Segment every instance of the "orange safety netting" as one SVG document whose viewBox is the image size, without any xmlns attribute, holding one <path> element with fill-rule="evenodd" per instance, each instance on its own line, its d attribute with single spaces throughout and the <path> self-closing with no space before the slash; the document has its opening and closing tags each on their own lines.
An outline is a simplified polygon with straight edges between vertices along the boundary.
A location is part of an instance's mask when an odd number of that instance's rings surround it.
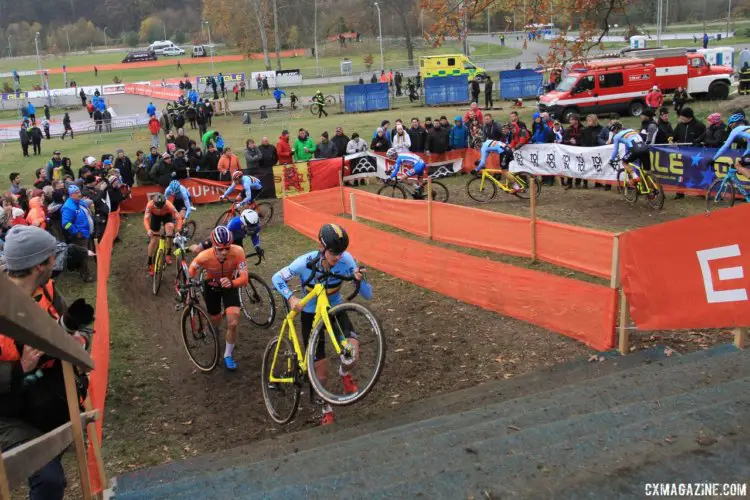
<svg viewBox="0 0 750 500">
<path fill-rule="evenodd" d="M 366 225 L 312 209 L 298 202 L 310 195 L 283 200 L 285 224 L 314 239 L 319 227 L 325 222 L 335 222 L 346 228 L 350 237 L 350 250 L 357 259 L 386 273 L 450 297 L 538 325 L 578 340 L 598 350 L 606 350 L 614 345 L 614 332 L 617 297 L 616 290 L 602 286 L 513 266 L 436 247 L 373 228 Z M 389 259 L 395 248 L 400 254 L 416 256 L 412 259 Z"/>
<path fill-rule="evenodd" d="M 537 252 L 537 258 L 550 263 L 598 276 L 609 278 L 612 272 L 612 264 L 614 237 L 612 233 L 552 222 L 538 220 L 536 224 Z"/>
<path fill-rule="evenodd" d="M 119 212 L 110 213 L 104 234 L 97 246 L 97 263 L 96 302 L 95 333 L 91 349 L 91 355 L 95 363 L 95 369 L 89 374 L 89 393 L 93 408 L 98 411 L 99 417 L 96 422 L 96 431 L 101 445 L 102 441 L 102 427 L 104 414 L 104 406 L 108 382 L 108 374 L 110 347 L 110 333 L 107 285 L 110 271 L 111 258 L 114 239 L 119 232 L 120 220 Z M 88 451 L 88 462 L 93 494 L 102 491 L 102 480 L 99 476 L 91 442 L 89 442 Z"/>
</svg>

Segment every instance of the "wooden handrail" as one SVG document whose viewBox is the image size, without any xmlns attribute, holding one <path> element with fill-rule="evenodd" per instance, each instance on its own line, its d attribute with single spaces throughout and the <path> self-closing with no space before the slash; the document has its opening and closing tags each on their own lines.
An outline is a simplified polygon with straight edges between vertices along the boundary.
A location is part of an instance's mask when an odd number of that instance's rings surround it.
<svg viewBox="0 0 750 500">
<path fill-rule="evenodd" d="M 27 345 L 35 347 L 48 355 L 71 363 L 77 366 L 89 369 L 94 369 L 94 362 L 90 355 L 47 314 L 40 314 L 39 306 L 31 298 L 24 295 L 19 288 L 12 283 L 6 275 L 0 273 L 0 332 L 1 333 Z"/>
<path fill-rule="evenodd" d="M 74 442 L 71 421 L 37 438 L 22 444 L 2 454 L 10 490 L 22 484 L 32 475 L 61 453 Z M 80 415 L 80 419 L 83 426 L 98 419 L 98 411 L 94 410 Z"/>
</svg>

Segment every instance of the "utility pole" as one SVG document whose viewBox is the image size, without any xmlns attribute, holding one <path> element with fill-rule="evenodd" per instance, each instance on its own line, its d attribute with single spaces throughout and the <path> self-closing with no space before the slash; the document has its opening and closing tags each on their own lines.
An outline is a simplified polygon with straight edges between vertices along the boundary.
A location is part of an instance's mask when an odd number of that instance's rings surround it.
<svg viewBox="0 0 750 500">
<path fill-rule="evenodd" d="M 729 0 L 728 7 L 727 21 L 726 30 L 726 37 L 729 38 L 730 30 L 731 11 L 732 5 L 732 0 Z"/>
<path fill-rule="evenodd" d="M 487 48 L 488 56 L 490 51 L 490 49 L 489 51 L 490 45 L 491 34 L 490 25 L 490 14 L 489 7 L 487 7 L 487 36 L 488 34 Z"/>
<path fill-rule="evenodd" d="M 213 46 L 211 40 L 210 25 L 208 21 L 207 20 L 203 22 L 206 25 L 207 29 L 209 45 L 209 49 L 211 61 L 212 69 L 212 75 L 215 74 L 214 61 L 214 53 Z"/>
<path fill-rule="evenodd" d="M 107 45 L 107 37 L 106 33 L 107 29 L 107 26 L 105 26 L 103 32 L 104 30 L 104 35 L 105 49 L 108 48 Z"/>
<path fill-rule="evenodd" d="M 71 51 L 71 47 L 70 45 L 69 34 L 67 28 L 64 29 L 66 36 L 68 48 L 68 53 L 72 52 Z"/>
<path fill-rule="evenodd" d="M 162 20 L 163 28 L 164 38 L 165 42 L 167 40 L 166 27 L 166 23 Z"/>
<path fill-rule="evenodd" d="M 384 71 L 384 64 L 383 41 L 382 32 L 381 13 L 380 8 L 378 2 L 375 2 L 374 5 L 378 12 L 378 22 L 379 32 L 380 54 L 380 61 L 381 71 Z"/>
<path fill-rule="evenodd" d="M 317 16 L 318 4 L 317 0 L 315 0 L 314 5 L 314 47 L 316 62 L 316 74 L 319 78 L 320 75 L 319 60 L 319 54 L 317 40 Z"/>
</svg>

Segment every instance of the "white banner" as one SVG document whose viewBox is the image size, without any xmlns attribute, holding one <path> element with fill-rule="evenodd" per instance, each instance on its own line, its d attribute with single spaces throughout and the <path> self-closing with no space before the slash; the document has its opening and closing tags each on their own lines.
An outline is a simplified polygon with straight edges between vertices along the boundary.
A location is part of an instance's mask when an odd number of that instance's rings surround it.
<svg viewBox="0 0 750 500">
<path fill-rule="evenodd" d="M 514 157 L 509 166 L 511 172 L 526 172 L 537 175 L 561 176 L 594 180 L 616 181 L 616 173 L 620 166 L 612 167 L 609 163 L 613 149 L 611 145 L 595 147 L 583 147 L 558 144 L 527 144 L 514 152 Z M 625 146 L 621 146 L 622 153 Z"/>
<path fill-rule="evenodd" d="M 351 174 L 345 177 L 346 180 L 358 179 L 366 177 L 375 176 L 382 179 L 387 178 L 391 173 L 394 162 L 388 160 L 383 156 L 368 151 L 345 156 L 345 160 L 349 162 L 349 166 L 351 170 Z M 427 163 L 427 167 L 430 177 L 434 179 L 453 175 L 461 170 L 463 160 L 460 158 Z"/>
</svg>

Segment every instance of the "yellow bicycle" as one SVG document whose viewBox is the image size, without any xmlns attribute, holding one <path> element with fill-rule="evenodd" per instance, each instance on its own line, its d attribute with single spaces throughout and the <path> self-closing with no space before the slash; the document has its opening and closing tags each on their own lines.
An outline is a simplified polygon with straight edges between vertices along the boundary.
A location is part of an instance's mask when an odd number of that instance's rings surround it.
<svg viewBox="0 0 750 500">
<path fill-rule="evenodd" d="M 507 174 L 508 181 L 503 182 L 494 176 L 501 174 L 502 170 L 498 169 L 491 169 L 483 168 L 480 175 L 473 171 L 474 177 L 468 181 L 466 188 L 468 196 L 479 203 L 485 203 L 490 201 L 496 196 L 498 188 L 506 193 L 511 194 L 523 199 L 529 199 L 531 194 L 531 174 L 524 172 L 511 173 L 508 169 Z M 533 183 L 537 198 L 541 192 L 541 183 L 537 181 Z M 517 185 L 514 189 L 514 184 Z"/>
<path fill-rule="evenodd" d="M 154 295 L 157 295 L 159 291 L 162 279 L 163 272 L 166 265 L 166 257 L 168 253 L 167 246 L 166 235 L 163 229 L 160 233 L 160 237 L 158 247 L 153 259 L 154 273 L 152 279 L 152 291 Z"/>
<path fill-rule="evenodd" d="M 361 400 L 372 390 L 379 378 L 385 362 L 386 343 L 379 321 L 369 309 L 357 303 L 349 302 L 359 293 L 360 282 L 356 281 L 355 291 L 340 304 L 331 308 L 326 287 L 329 279 L 352 281 L 354 276 L 344 276 L 329 272 L 322 274 L 314 270 L 318 261 L 307 264 L 312 271 L 308 280 L 301 287 L 309 291 L 301 301 L 302 307 L 317 297 L 314 321 L 305 353 L 294 325 L 294 320 L 298 313 L 290 310 L 284 320 L 278 337 L 271 339 L 265 350 L 262 366 L 262 389 L 267 410 L 273 420 L 282 425 L 290 422 L 296 414 L 304 381 L 307 377 L 313 391 L 329 404 L 342 406 L 352 404 Z M 356 392 L 347 392 L 334 368 L 353 376 L 357 384 Z M 316 371 L 316 361 L 328 360 L 329 373 L 334 374 L 327 382 L 321 381 Z M 317 273 L 318 283 L 311 287 L 308 286 Z M 325 352 L 325 357 L 320 356 L 321 349 Z"/>
</svg>

